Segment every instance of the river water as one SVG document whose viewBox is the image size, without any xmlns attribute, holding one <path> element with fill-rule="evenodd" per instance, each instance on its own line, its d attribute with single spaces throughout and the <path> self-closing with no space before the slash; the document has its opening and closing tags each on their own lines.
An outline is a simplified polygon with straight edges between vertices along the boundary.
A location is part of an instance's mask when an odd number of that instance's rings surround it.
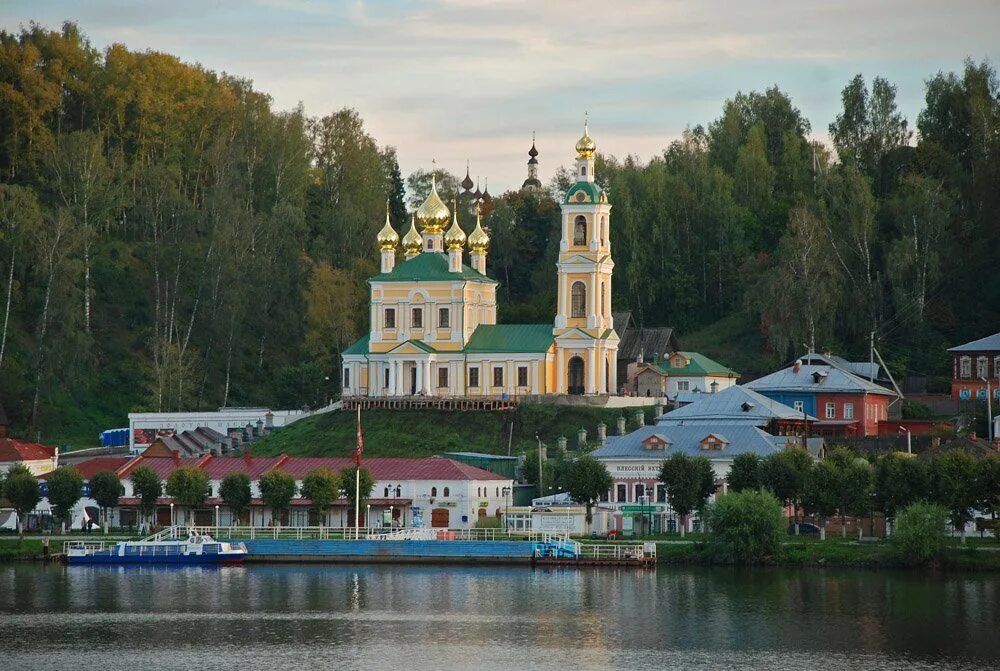
<svg viewBox="0 0 1000 671">
<path fill-rule="evenodd" d="M 73 567 L 0 564 L 0 669 L 53 671 L 202 669 L 277 670 L 292 669 L 394 669 L 399 671 L 453 669 L 749 669 L 787 670 L 997 668 L 1000 664 L 1000 576 L 986 574 L 936 575 L 897 572 L 659 567 L 656 571 L 404 566 L 261 565 L 223 568 L 157 568 Z"/>
</svg>

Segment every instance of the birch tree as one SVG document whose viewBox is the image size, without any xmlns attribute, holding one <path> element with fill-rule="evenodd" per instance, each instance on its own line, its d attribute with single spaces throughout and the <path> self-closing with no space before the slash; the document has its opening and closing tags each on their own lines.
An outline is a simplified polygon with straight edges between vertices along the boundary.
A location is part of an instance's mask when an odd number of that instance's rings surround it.
<svg viewBox="0 0 1000 671">
<path fill-rule="evenodd" d="M 7 259 L 6 285 L 4 289 L 4 307 L 0 337 L 0 370 L 3 365 L 9 328 L 15 271 L 18 251 L 21 245 L 21 237 L 25 231 L 33 231 L 39 227 L 41 220 L 41 210 L 34 192 L 28 188 L 12 185 L 0 184 L 0 242 L 5 242 L 9 248 Z"/>
</svg>

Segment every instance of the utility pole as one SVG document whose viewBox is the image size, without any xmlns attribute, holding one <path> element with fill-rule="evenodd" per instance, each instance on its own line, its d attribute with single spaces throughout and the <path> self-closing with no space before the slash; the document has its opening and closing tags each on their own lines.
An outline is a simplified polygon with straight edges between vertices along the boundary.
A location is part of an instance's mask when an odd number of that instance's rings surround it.
<svg viewBox="0 0 1000 671">
<path fill-rule="evenodd" d="M 870 365 L 869 374 L 870 382 L 874 382 L 874 343 L 875 331 L 870 331 Z"/>
<path fill-rule="evenodd" d="M 986 385 L 987 427 L 987 435 L 992 448 L 993 437 L 993 427 L 991 395 L 991 385 L 989 380 L 986 376 L 980 378 Z"/>
</svg>

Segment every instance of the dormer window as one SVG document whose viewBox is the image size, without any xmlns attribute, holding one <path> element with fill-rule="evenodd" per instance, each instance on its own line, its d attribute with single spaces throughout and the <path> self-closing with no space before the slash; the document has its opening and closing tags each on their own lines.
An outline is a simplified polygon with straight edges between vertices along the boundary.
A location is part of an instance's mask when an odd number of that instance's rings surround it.
<svg viewBox="0 0 1000 671">
<path fill-rule="evenodd" d="M 723 450 L 730 442 L 722 436 L 712 433 L 714 434 L 710 434 L 700 441 L 701 450 L 710 450 L 714 451 Z"/>
<path fill-rule="evenodd" d="M 827 373 L 823 371 L 813 371 L 812 376 L 814 383 L 819 384 L 827 377 Z"/>
<path fill-rule="evenodd" d="M 644 449 L 648 451 L 662 451 L 668 449 L 672 444 L 668 438 L 660 434 L 653 434 L 644 439 L 642 442 Z"/>
<path fill-rule="evenodd" d="M 749 412 L 754 408 L 754 404 L 747 402 L 743 402 L 740 407 L 743 412 Z"/>
</svg>

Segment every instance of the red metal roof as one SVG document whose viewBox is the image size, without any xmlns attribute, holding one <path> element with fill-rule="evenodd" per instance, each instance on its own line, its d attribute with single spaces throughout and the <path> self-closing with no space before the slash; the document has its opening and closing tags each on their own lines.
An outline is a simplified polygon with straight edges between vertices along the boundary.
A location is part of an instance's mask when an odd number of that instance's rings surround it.
<svg viewBox="0 0 1000 671">
<path fill-rule="evenodd" d="M 26 461 L 32 461 L 50 459 L 54 457 L 55 452 L 55 448 L 31 442 L 27 442 L 6 438 L 0 438 L 0 463 Z"/>
<path fill-rule="evenodd" d="M 352 465 L 352 458 L 314 457 L 289 457 L 285 455 L 280 457 L 218 457 L 209 456 L 198 458 L 142 457 L 134 459 L 123 468 L 125 462 L 119 465 L 121 478 L 127 478 L 137 466 L 146 465 L 164 481 L 177 467 L 202 467 L 212 480 L 220 480 L 231 472 L 244 472 L 254 481 L 263 474 L 277 468 L 300 480 L 313 468 L 325 468 L 337 472 Z M 370 471 L 377 481 L 410 480 L 509 480 L 509 478 L 447 458 L 433 457 L 429 458 L 373 458 L 364 460 L 364 467 Z M 99 457 L 77 464 L 78 469 L 91 468 L 88 462 L 108 458 Z"/>
<path fill-rule="evenodd" d="M 76 470 L 81 474 L 85 481 L 89 481 L 95 475 L 102 472 L 115 472 L 130 461 L 131 457 L 96 457 L 85 460 L 73 465 Z M 45 479 L 49 473 L 38 476 Z"/>
<path fill-rule="evenodd" d="M 509 478 L 450 459 L 438 457 L 424 458 L 390 458 L 364 459 L 364 467 L 369 470 L 377 481 L 383 482 L 395 480 L 509 480 Z M 290 457 L 280 468 L 299 480 L 314 468 L 322 467 L 339 472 L 353 463 L 351 458 L 302 457 Z"/>
</svg>

